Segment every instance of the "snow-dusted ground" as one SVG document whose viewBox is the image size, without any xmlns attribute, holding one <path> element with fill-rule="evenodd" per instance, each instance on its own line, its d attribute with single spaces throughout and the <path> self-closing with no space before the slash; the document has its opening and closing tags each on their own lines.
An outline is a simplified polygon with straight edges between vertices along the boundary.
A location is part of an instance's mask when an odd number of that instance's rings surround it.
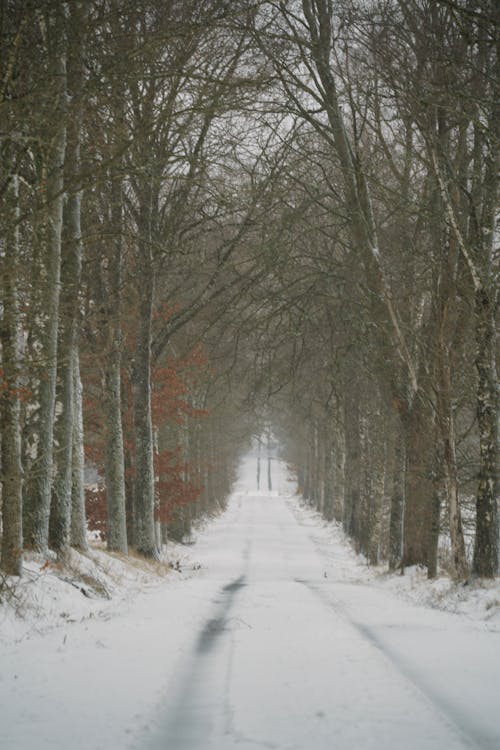
<svg viewBox="0 0 500 750">
<path fill-rule="evenodd" d="M 500 653 L 499 586 L 456 588 L 443 581 L 430 585 L 416 571 L 403 578 L 371 572 L 346 544 L 339 532 L 299 505 L 282 464 L 274 461 L 273 492 L 256 491 L 252 458 L 245 460 L 228 511 L 202 532 L 195 546 L 182 552 L 181 573 L 129 566 L 100 552 L 93 553 L 100 566 L 97 583 L 95 565 L 76 557 L 73 586 L 31 563 L 26 580 L 18 592 L 27 619 L 19 620 L 0 607 L 0 749 L 5 750 L 123 750 L 222 750 L 257 747 L 292 750 L 413 749 L 500 748 Z M 76 586 L 87 563 L 86 597 Z M 112 599 L 91 598 L 109 590 Z M 38 613 L 26 608 L 36 601 Z M 435 607 L 457 609 L 458 615 Z"/>
</svg>

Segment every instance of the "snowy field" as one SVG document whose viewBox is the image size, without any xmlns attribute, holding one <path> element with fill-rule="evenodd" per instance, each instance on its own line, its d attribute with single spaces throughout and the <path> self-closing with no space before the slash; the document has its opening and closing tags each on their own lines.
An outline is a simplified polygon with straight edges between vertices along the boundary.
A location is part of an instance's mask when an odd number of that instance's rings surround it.
<svg viewBox="0 0 500 750">
<path fill-rule="evenodd" d="M 133 566 L 96 550 L 89 559 L 75 555 L 74 574 L 29 563 L 26 578 L 16 592 L 16 605 L 25 617 L 20 620 L 7 606 L 0 607 L 0 750 L 228 750 L 232 748 L 267 748 L 279 750 L 445 750 L 500 747 L 500 590 L 498 584 L 472 587 L 455 586 L 443 579 L 429 585 L 417 570 L 402 578 L 371 570 L 351 550 L 337 528 L 324 524 L 313 512 L 300 506 L 282 463 L 273 461 L 273 492 L 256 491 L 254 459 L 248 458 L 241 466 L 240 477 L 226 513 L 201 532 L 194 547 L 173 547 L 169 555 L 180 571 L 134 561 Z"/>
</svg>

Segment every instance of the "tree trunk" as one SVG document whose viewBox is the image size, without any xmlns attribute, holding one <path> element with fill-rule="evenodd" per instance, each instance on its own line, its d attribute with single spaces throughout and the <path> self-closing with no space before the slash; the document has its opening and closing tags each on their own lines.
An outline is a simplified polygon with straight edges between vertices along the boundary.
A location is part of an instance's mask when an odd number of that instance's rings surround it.
<svg viewBox="0 0 500 750">
<path fill-rule="evenodd" d="M 133 369 L 135 471 L 135 544 L 138 551 L 145 556 L 156 558 L 158 554 L 155 537 L 154 518 L 155 494 L 153 456 L 154 451 L 151 406 L 151 339 L 154 284 L 151 266 L 147 263 L 148 267 L 142 275 L 141 298 L 139 309 L 140 320 Z M 149 246 L 146 251 L 151 253 Z"/>
<path fill-rule="evenodd" d="M 345 395 L 344 403 L 345 445 L 345 495 L 343 525 L 344 531 L 355 540 L 357 548 L 359 548 L 359 524 L 360 502 L 361 448 L 361 442 L 359 408 L 359 401 L 356 393 L 352 393 L 352 388 L 348 387 L 348 391 Z"/>
<path fill-rule="evenodd" d="M 434 435 L 434 431 L 429 407 L 422 398 L 417 396 L 411 408 L 405 415 L 403 420 L 406 461 L 406 478 L 403 535 L 403 567 L 417 565 L 428 566 L 429 560 L 433 555 L 432 542 L 433 507 L 435 492 L 435 485 L 432 478 L 433 462 L 433 441 L 428 438 Z"/>
<path fill-rule="evenodd" d="M 121 179 L 113 179 L 111 183 L 111 219 L 114 235 L 109 263 L 109 283 L 107 309 L 107 315 L 111 341 L 109 355 L 105 363 L 104 408 L 106 442 L 105 455 L 106 497 L 107 503 L 107 545 L 110 550 L 128 554 L 125 468 L 122 417 L 121 376 L 121 351 L 122 341 L 121 318 L 122 256 L 122 235 L 123 215 Z"/>
<path fill-rule="evenodd" d="M 2 363 L 3 376 L 0 380 L 1 456 L 2 540 L 0 566 L 5 573 L 20 576 L 22 572 L 23 553 L 22 514 L 22 488 L 23 476 L 21 450 L 19 371 L 20 358 L 19 343 L 20 320 L 19 309 L 19 293 L 17 283 L 19 271 L 19 233 L 17 227 L 18 201 L 18 177 L 13 175 L 11 184 L 6 194 L 6 216 L 2 217 L 6 224 L 2 278 L 2 305 L 3 309 L 0 325 L 0 337 L 2 348 Z"/>
<path fill-rule="evenodd" d="M 498 211 L 500 159 L 500 36 L 493 31 L 494 25 L 498 23 L 498 12 L 484 19 L 479 46 L 479 58 L 487 59 L 488 33 L 491 29 L 495 41 L 491 74 L 482 76 L 483 81 L 491 81 L 490 104 L 487 128 L 476 118 L 475 127 L 475 163 L 476 174 L 481 175 L 481 157 L 484 153 L 485 168 L 482 188 L 481 225 L 471 222 L 471 226 L 475 227 L 474 247 L 477 265 L 480 269 L 480 284 L 476 283 L 475 294 L 476 367 L 478 373 L 477 392 L 477 409 L 480 445 L 479 466 L 479 478 L 476 506 L 476 532 L 473 563 L 473 575 L 492 578 L 498 574 L 498 439 L 499 435 L 498 418 L 499 393 L 496 366 L 496 346 L 497 342 L 495 320 L 498 301 L 498 265 L 495 261 L 495 256 L 498 251 Z M 485 150 L 482 146 L 484 137 L 487 142 Z M 474 194 L 478 186 L 473 186 Z"/>
<path fill-rule="evenodd" d="M 382 532 L 382 513 L 385 493 L 387 464 L 387 426 L 386 421 L 381 413 L 373 414 L 372 427 L 373 439 L 372 452 L 372 496 L 369 503 L 369 520 L 367 556 L 370 564 L 375 565 L 379 562 Z"/>
<path fill-rule="evenodd" d="M 438 351 L 438 359 L 439 381 L 438 385 L 437 410 L 441 441 L 443 446 L 443 462 L 444 482 L 448 512 L 449 529 L 454 576 L 458 579 L 468 578 L 468 571 L 459 500 L 459 489 L 458 470 L 456 452 L 455 423 L 451 399 L 451 375 L 449 359 L 449 352 L 442 341 Z"/>
<path fill-rule="evenodd" d="M 81 230 L 81 192 L 75 184 L 80 179 L 80 165 L 82 70 L 82 3 L 76 2 L 71 5 L 71 15 L 68 31 L 67 87 L 70 100 L 67 113 L 66 141 L 64 175 L 67 196 L 63 211 L 60 311 L 58 350 L 59 413 L 56 420 L 55 433 L 57 441 L 56 472 L 53 489 L 50 523 L 50 544 L 60 555 L 65 556 L 69 549 L 71 540 L 72 477 L 72 455 L 74 424 L 74 371 L 78 333 L 79 299 L 83 249 Z"/>
<path fill-rule="evenodd" d="M 124 459 L 125 481 L 126 515 L 126 525 L 128 546 L 136 548 L 136 524 L 135 501 L 135 480 L 134 482 L 135 468 L 134 459 L 132 450 L 124 444 Z"/>
<path fill-rule="evenodd" d="M 333 429 L 334 441 L 333 454 L 334 462 L 334 478 L 333 501 L 333 509 L 334 517 L 337 522 L 341 523 L 344 514 L 345 500 L 345 463 L 346 459 L 345 440 L 345 433 L 343 417 L 339 412 L 335 417 Z"/>
<path fill-rule="evenodd" d="M 473 564 L 473 573 L 477 576 L 492 578 L 496 576 L 498 571 L 498 421 L 498 384 L 495 360 L 496 334 L 493 299 L 493 294 L 482 288 L 476 291 L 476 366 L 478 375 L 477 396 L 477 411 L 480 443 L 479 476 L 476 505 L 476 531 Z"/>
<path fill-rule="evenodd" d="M 397 417 L 397 429 L 394 446 L 390 513 L 389 528 L 389 570 L 394 572 L 401 563 L 403 550 L 403 515 L 404 501 L 406 461 L 404 442 L 401 432 L 399 417 Z"/>
<path fill-rule="evenodd" d="M 257 477 L 256 475 L 257 483 L 257 490 L 260 490 L 260 486 L 261 466 L 261 440 L 259 436 L 258 441 L 258 445 L 257 466 Z"/>
<path fill-rule="evenodd" d="M 110 354 L 106 368 L 104 402 L 105 426 L 105 470 L 107 513 L 107 546 L 109 550 L 128 555 L 126 519 L 125 473 L 121 402 L 121 359 L 119 349 L 115 346 Z"/>
<path fill-rule="evenodd" d="M 272 460 L 271 453 L 271 434 L 268 430 L 267 439 L 267 470 L 268 490 L 272 492 L 272 473 L 271 464 Z"/>
<path fill-rule="evenodd" d="M 34 466 L 33 496 L 25 520 L 25 542 L 40 552 L 46 552 L 48 545 L 50 508 L 52 492 L 54 421 L 56 390 L 59 307 L 61 270 L 61 244 L 63 220 L 64 188 L 64 165 L 66 145 L 66 59 L 61 47 L 64 42 L 64 23 L 62 9 L 56 9 L 57 18 L 49 33 L 52 46 L 51 79 L 57 83 L 56 100 L 54 111 L 52 147 L 47 162 L 47 175 L 45 199 L 46 220 L 44 230 L 44 264 L 45 276 L 43 288 L 43 320 L 41 326 L 41 353 L 44 363 L 39 390 L 38 435 L 37 456 Z"/>
<path fill-rule="evenodd" d="M 50 513 L 49 538 L 51 548 L 57 552 L 59 557 L 63 559 L 67 557 L 70 545 L 71 525 L 72 490 L 72 459 L 74 416 L 73 373 L 74 347 L 74 340 L 72 328 L 64 324 L 59 351 L 60 357 L 58 370 L 60 379 L 59 397 L 57 403 L 60 411 L 58 415 L 54 430 L 56 474 L 53 483 Z"/>
<path fill-rule="evenodd" d="M 334 517 L 335 487 L 336 480 L 335 461 L 333 442 L 333 437 L 331 423 L 331 416 L 329 413 L 328 418 L 328 425 L 325 431 L 324 466 L 323 468 L 324 476 L 324 516 L 327 521 L 333 521 Z"/>
<path fill-rule="evenodd" d="M 80 375 L 79 357 L 76 351 L 73 363 L 73 387 L 74 405 L 72 463 L 72 496 L 71 519 L 71 545 L 82 551 L 88 551 L 87 531 L 84 486 L 84 439 L 82 385 Z"/>
</svg>

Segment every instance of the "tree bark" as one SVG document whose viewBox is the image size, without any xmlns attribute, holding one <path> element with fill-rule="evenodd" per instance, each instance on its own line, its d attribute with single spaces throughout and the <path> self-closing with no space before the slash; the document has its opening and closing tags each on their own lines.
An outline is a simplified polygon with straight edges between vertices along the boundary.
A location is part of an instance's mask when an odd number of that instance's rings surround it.
<svg viewBox="0 0 500 750">
<path fill-rule="evenodd" d="M 459 488 L 458 469 L 456 452 L 455 421 L 451 399 L 451 375 L 449 359 L 449 353 L 442 341 L 438 351 L 438 361 L 439 377 L 437 401 L 437 414 L 443 451 L 443 460 L 444 482 L 448 512 L 450 538 L 454 576 L 459 579 L 465 579 L 468 575 L 468 571 L 459 499 Z"/>
<path fill-rule="evenodd" d="M 403 550 L 403 515 L 405 484 L 406 458 L 403 437 L 400 426 L 399 415 L 395 420 L 397 424 L 394 445 L 390 512 L 389 529 L 389 571 L 395 571 L 401 563 Z"/>
<path fill-rule="evenodd" d="M 33 496 L 29 505 L 29 511 L 25 516 L 25 543 L 44 553 L 48 547 L 49 525 L 53 472 L 53 449 L 56 393 L 59 307 L 61 274 L 61 247 L 63 220 L 64 190 L 64 166 L 66 146 L 66 69 L 64 21 L 62 7 L 56 10 L 48 31 L 51 59 L 50 72 L 55 92 L 55 105 L 53 111 L 53 136 L 47 164 L 47 176 L 44 206 L 46 213 L 43 242 L 45 276 L 43 288 L 43 319 L 41 335 L 41 355 L 44 361 L 44 369 L 40 379 L 39 396 L 39 418 L 37 453 L 34 469 Z"/>
<path fill-rule="evenodd" d="M 110 550 L 128 554 L 126 507 L 125 463 L 122 418 L 121 373 L 122 356 L 121 303 L 123 239 L 122 235 L 123 215 L 121 178 L 111 181 L 111 222 L 114 235 L 109 263 L 109 278 L 108 299 L 106 308 L 108 323 L 110 330 L 110 348 L 104 367 L 104 410 L 106 446 L 105 451 L 105 464 L 107 515 L 107 545 Z"/>
<path fill-rule="evenodd" d="M 76 352 L 73 362 L 73 389 L 74 405 L 72 463 L 72 490 L 71 523 L 71 545 L 83 552 L 88 550 L 87 530 L 84 485 L 84 439 L 82 387 L 78 352 Z"/>
<path fill-rule="evenodd" d="M 83 248 L 81 225 L 81 205 L 82 193 L 77 184 L 80 177 L 80 155 L 83 71 L 82 54 L 83 50 L 82 27 L 84 16 L 81 2 L 74 2 L 72 6 L 68 34 L 67 88 L 71 101 L 67 110 L 66 140 L 64 174 L 67 196 L 63 211 L 60 311 L 58 354 L 59 411 L 55 425 L 55 436 L 57 441 L 56 470 L 53 488 L 50 523 L 50 545 L 63 557 L 67 554 L 71 541 L 72 476 L 72 454 L 74 427 L 74 374 L 78 335 L 79 301 Z"/>
<path fill-rule="evenodd" d="M 267 478 L 268 490 L 272 492 L 272 474 L 271 465 L 272 461 L 271 452 L 271 435 L 270 430 L 268 430 L 267 437 Z"/>
<path fill-rule="evenodd" d="M 479 478 L 476 505 L 476 531 L 473 562 L 473 573 L 477 576 L 492 578 L 498 574 L 498 383 L 495 364 L 496 332 L 492 294 L 482 287 L 476 293 L 476 366 L 478 375 L 477 394 L 477 408 L 480 456 L 479 463 Z"/>
<path fill-rule="evenodd" d="M 495 319 L 498 302 L 498 269 L 495 265 L 495 246 L 498 242 L 497 226 L 500 173 L 500 35 L 496 34 L 500 13 L 495 5 L 495 13 L 492 6 L 488 19 L 482 20 L 479 47 L 480 63 L 484 59 L 486 68 L 488 58 L 486 51 L 489 37 L 496 40 L 491 49 L 491 73 L 481 79 L 491 81 L 487 130 L 477 118 L 474 126 L 475 142 L 474 156 L 475 178 L 474 183 L 478 182 L 477 176 L 481 174 L 481 154 L 486 152 L 483 185 L 473 184 L 473 194 L 481 195 L 482 205 L 476 207 L 476 215 L 481 217 L 481 223 L 472 222 L 475 265 L 479 270 L 480 281 L 475 283 L 475 318 L 477 386 L 477 411 L 479 431 L 479 477 L 476 507 L 476 532 L 473 563 L 473 575 L 492 578 L 497 575 L 499 563 L 498 514 L 499 394 L 496 361 L 497 332 Z M 487 138 L 486 149 L 482 146 L 486 131 Z"/>
<path fill-rule="evenodd" d="M 403 421 L 406 463 L 406 481 L 403 530 L 403 554 L 402 563 L 403 567 L 417 565 L 427 566 L 433 554 L 431 539 L 431 527 L 433 520 L 433 503 L 435 487 L 432 477 L 433 466 L 433 444 L 428 435 L 434 435 L 433 423 L 429 405 L 420 397 L 415 400 L 411 409 L 405 414 Z"/>
<path fill-rule="evenodd" d="M 121 361 L 120 352 L 114 347 L 110 354 L 106 367 L 104 403 L 105 423 L 105 466 L 107 517 L 107 546 L 109 550 L 119 552 L 125 555 L 128 554 L 126 518 L 125 472 L 121 404 Z"/>
<path fill-rule="evenodd" d="M 335 417 L 333 428 L 333 452 L 334 468 L 333 511 L 334 517 L 337 522 L 341 523 L 343 517 L 345 502 L 345 463 L 346 459 L 345 440 L 345 432 L 343 414 L 339 412 Z"/>
<path fill-rule="evenodd" d="M 359 403 L 357 388 L 353 388 L 353 384 L 348 384 L 344 400 L 345 450 L 345 495 L 343 525 L 344 530 L 355 542 L 356 547 L 359 552 L 360 525 L 359 521 L 360 509 L 361 441 Z"/>
<path fill-rule="evenodd" d="M 2 537 L 0 566 L 5 573 L 18 576 L 22 575 L 23 555 L 22 509 L 22 494 L 23 474 L 21 452 L 20 405 L 20 357 L 19 342 L 20 320 L 18 280 L 19 268 L 19 232 L 17 226 L 18 202 L 18 177 L 14 174 L 5 199 L 6 215 L 1 218 L 6 224 L 2 277 L 2 316 L 0 322 L 0 338 L 2 346 L 2 376 L 0 380 L 1 461 Z"/>
<path fill-rule="evenodd" d="M 156 558 L 159 554 L 156 545 L 154 522 L 155 491 L 154 482 L 153 449 L 154 451 L 151 405 L 151 343 L 154 282 L 151 264 L 147 262 L 147 254 L 151 253 L 151 248 L 147 246 L 143 257 L 146 266 L 142 275 L 141 296 L 139 307 L 139 327 L 133 368 L 134 430 L 135 464 L 135 546 L 143 556 Z"/>
</svg>

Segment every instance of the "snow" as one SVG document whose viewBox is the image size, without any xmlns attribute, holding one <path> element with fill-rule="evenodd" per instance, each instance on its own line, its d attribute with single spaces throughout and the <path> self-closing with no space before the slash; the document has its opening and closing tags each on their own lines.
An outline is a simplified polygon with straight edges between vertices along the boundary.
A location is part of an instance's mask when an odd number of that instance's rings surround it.
<svg viewBox="0 0 500 750">
<path fill-rule="evenodd" d="M 244 460 L 227 512 L 200 531 L 194 547 L 172 547 L 171 562 L 180 562 L 181 572 L 135 560 L 131 563 L 96 549 L 87 557 L 75 554 L 70 572 L 42 566 L 35 558 L 27 563 L 28 574 L 15 593 L 25 619 L 15 616 L 11 606 L 0 606 L 0 748 L 7 750 L 47 749 L 116 750 L 267 748 L 317 750 L 357 748 L 426 750 L 500 746 L 500 722 L 497 705 L 500 686 L 499 582 L 459 588 L 444 579 L 429 584 L 418 569 L 403 577 L 372 570 L 350 548 L 339 529 L 300 504 L 283 464 L 273 459 L 273 492 L 256 491 L 254 457 Z"/>
</svg>

